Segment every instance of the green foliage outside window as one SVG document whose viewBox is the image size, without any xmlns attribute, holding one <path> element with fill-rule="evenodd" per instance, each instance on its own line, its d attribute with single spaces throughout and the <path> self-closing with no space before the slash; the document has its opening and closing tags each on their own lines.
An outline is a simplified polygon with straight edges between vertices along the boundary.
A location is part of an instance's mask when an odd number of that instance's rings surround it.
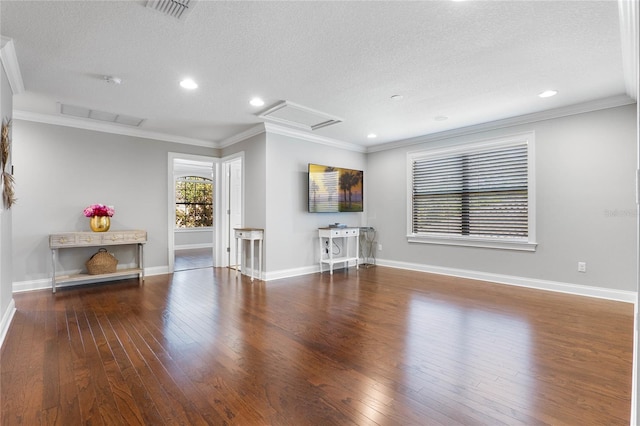
<svg viewBox="0 0 640 426">
<path fill-rule="evenodd" d="M 176 228 L 188 228 L 209 227 L 213 226 L 213 183 L 211 179 L 194 176 L 179 177 L 176 181 Z"/>
</svg>

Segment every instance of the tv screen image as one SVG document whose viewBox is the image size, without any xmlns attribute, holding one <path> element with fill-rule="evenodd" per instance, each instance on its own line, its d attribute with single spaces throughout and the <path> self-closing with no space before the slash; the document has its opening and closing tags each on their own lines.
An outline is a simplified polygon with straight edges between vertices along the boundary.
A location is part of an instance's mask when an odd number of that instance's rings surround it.
<svg viewBox="0 0 640 426">
<path fill-rule="evenodd" d="M 308 211 L 313 213 L 332 212 L 363 212 L 363 171 L 337 167 L 314 164 L 310 163 L 308 167 L 309 174 Z"/>
</svg>

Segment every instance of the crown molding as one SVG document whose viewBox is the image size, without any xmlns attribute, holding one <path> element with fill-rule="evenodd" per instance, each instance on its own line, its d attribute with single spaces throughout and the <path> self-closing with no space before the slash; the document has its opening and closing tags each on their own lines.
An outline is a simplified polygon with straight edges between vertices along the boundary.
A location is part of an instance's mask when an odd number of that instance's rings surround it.
<svg viewBox="0 0 640 426">
<path fill-rule="evenodd" d="M 22 77 L 14 45 L 13 39 L 2 36 L 0 36 L 1 40 L 0 60 L 7 76 L 11 88 L 14 95 L 17 95 L 25 91 L 24 83 Z"/>
<path fill-rule="evenodd" d="M 267 132 L 300 139 L 310 142 L 321 144 L 337 148 L 358 152 L 364 153 L 366 152 L 366 148 L 362 146 L 326 137 L 311 134 L 307 132 L 273 124 L 271 123 L 263 123 Z"/>
<path fill-rule="evenodd" d="M 627 94 L 633 99 L 638 100 L 639 55 L 639 40 L 640 36 L 639 21 L 639 9 L 637 0 L 618 0 L 618 4 L 620 23 L 620 30 L 624 77 Z"/>
<path fill-rule="evenodd" d="M 272 133 L 304 140 L 310 142 L 317 143 L 342 149 L 364 153 L 367 150 L 362 146 L 326 137 L 315 135 L 303 130 L 294 129 L 287 127 L 271 123 L 262 123 L 220 142 L 218 148 L 224 148 L 247 139 L 261 133 Z"/>
<path fill-rule="evenodd" d="M 261 123 L 242 132 L 221 141 L 217 144 L 217 148 L 225 148 L 245 140 L 249 138 L 265 132 L 265 127 L 263 123 Z"/>
<path fill-rule="evenodd" d="M 366 153 L 378 152 L 430 142 L 453 138 L 509 127 L 553 119 L 605 109 L 628 105 L 636 103 L 635 100 L 626 95 L 617 95 L 619 96 L 610 97 L 573 105 L 543 111 L 480 124 L 416 137 L 372 146 L 367 149 Z"/>
<path fill-rule="evenodd" d="M 191 145 L 216 149 L 217 145 L 213 142 L 209 141 L 172 135 L 158 132 L 154 132 L 136 128 L 130 128 L 114 124 L 106 123 L 90 120 L 84 120 L 80 118 L 68 117 L 18 110 L 14 110 L 13 115 L 13 119 L 63 126 L 114 134 L 150 139 L 181 144 Z"/>
</svg>

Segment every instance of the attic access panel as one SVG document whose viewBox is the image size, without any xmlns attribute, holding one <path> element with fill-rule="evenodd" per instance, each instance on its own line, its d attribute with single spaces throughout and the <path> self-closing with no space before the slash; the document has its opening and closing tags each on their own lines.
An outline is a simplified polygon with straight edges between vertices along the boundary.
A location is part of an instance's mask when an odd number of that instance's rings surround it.
<svg viewBox="0 0 640 426">
<path fill-rule="evenodd" d="M 156 10 L 165 15 L 181 20 L 185 19 L 195 4 L 195 0 L 147 0 L 146 7 Z"/>
<path fill-rule="evenodd" d="M 340 123 L 343 121 L 342 119 L 316 110 L 287 101 L 282 101 L 259 115 L 259 117 L 265 120 L 300 128 L 310 131 L 316 130 L 321 128 Z"/>
<path fill-rule="evenodd" d="M 126 125 L 128 126 L 139 127 L 145 119 L 142 118 L 112 113 L 92 109 L 80 106 L 58 103 L 59 113 L 63 115 L 67 115 L 82 118 Z"/>
</svg>

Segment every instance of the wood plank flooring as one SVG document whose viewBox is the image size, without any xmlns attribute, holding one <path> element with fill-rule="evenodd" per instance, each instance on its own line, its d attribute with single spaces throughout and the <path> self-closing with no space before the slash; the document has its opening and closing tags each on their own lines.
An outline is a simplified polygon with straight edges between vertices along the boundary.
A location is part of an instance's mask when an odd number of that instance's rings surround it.
<svg viewBox="0 0 640 426">
<path fill-rule="evenodd" d="M 236 425 L 629 425 L 632 363 L 633 305 L 380 267 L 254 283 L 245 277 L 236 279 L 233 271 L 216 268 L 188 270 L 169 275 L 148 277 L 141 287 L 135 280 L 65 289 L 15 294 L 17 311 L 0 355 L 2 425 Z"/>
</svg>

